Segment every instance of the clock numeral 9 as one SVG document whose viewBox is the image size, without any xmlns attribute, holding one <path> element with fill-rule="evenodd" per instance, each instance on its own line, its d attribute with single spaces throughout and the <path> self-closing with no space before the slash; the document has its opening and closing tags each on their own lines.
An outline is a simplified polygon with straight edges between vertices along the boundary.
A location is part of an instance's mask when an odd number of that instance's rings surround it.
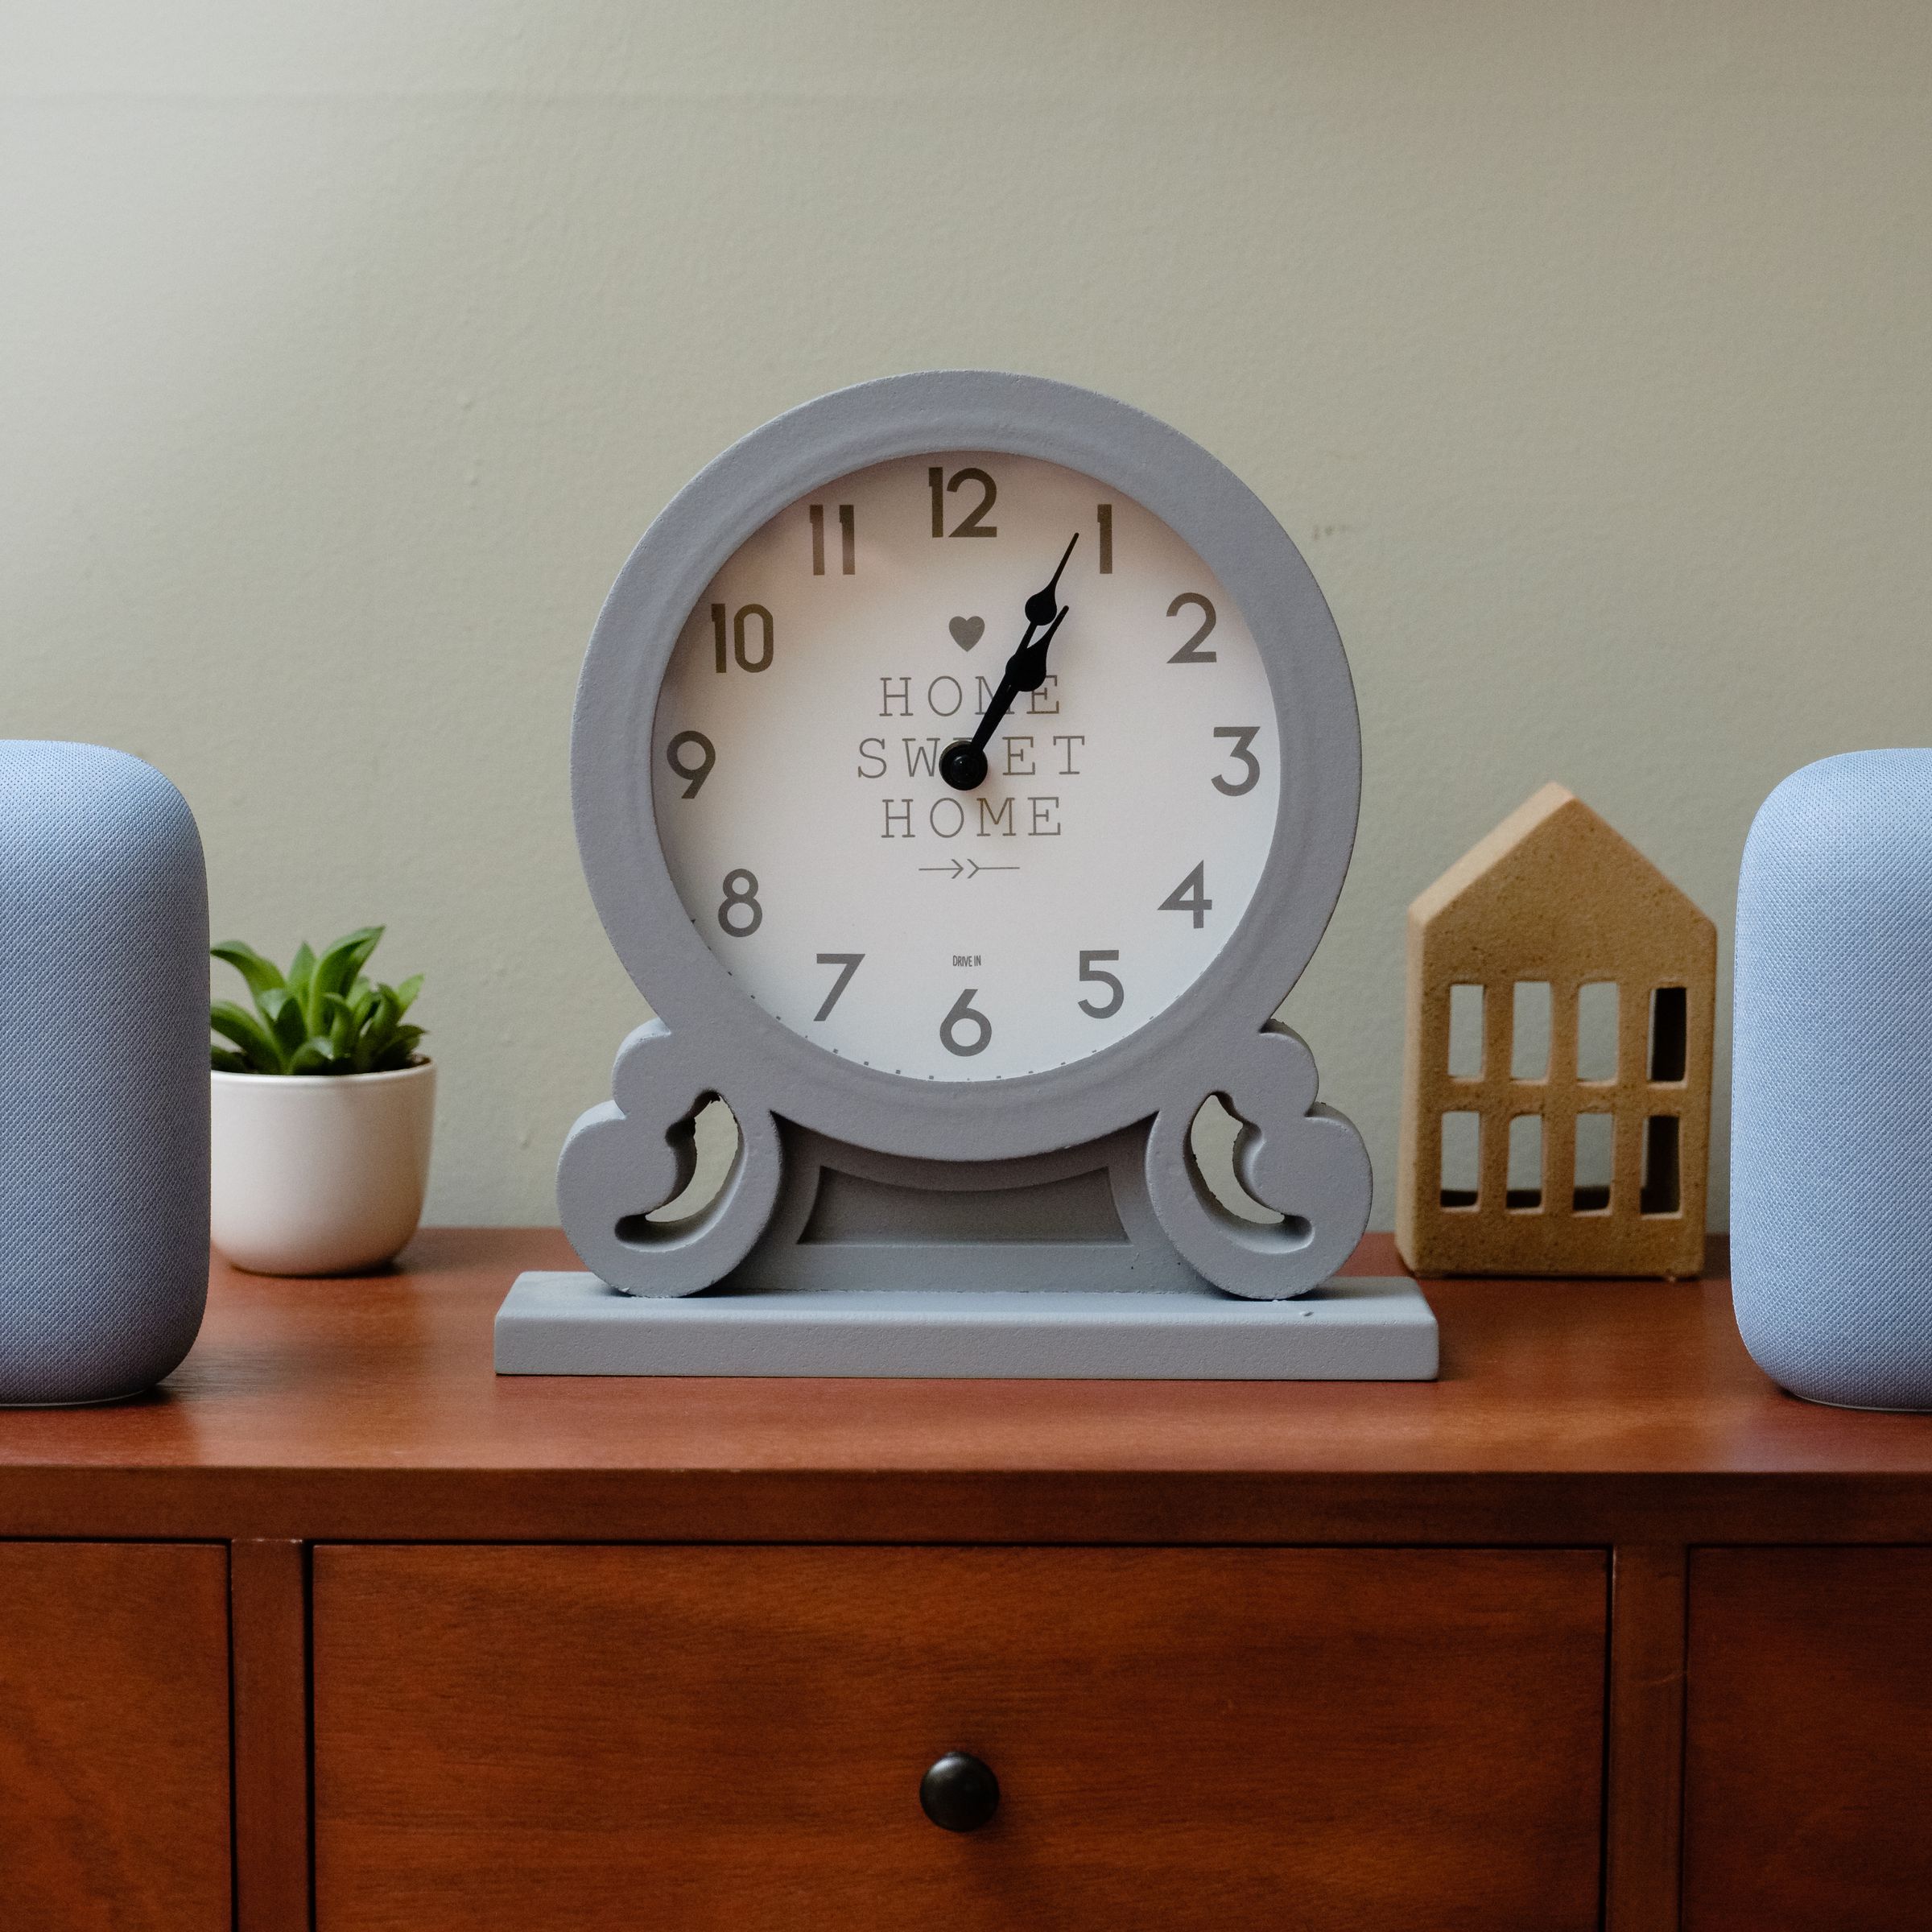
<svg viewBox="0 0 1932 1932">
<path fill-rule="evenodd" d="M 764 911 L 757 897 L 759 884 L 754 874 L 745 869 L 734 869 L 725 874 L 722 882 L 723 898 L 716 915 L 722 931 L 732 937 L 746 937 L 756 932 L 761 925 Z M 734 914 L 740 916 L 741 923 L 734 923 Z"/>
<path fill-rule="evenodd" d="M 1253 790 L 1260 778 L 1260 762 L 1249 748 L 1258 733 L 1259 727 L 1214 727 L 1212 736 L 1216 739 L 1232 739 L 1235 741 L 1228 754 L 1245 766 L 1245 776 L 1235 782 L 1220 774 L 1213 776 L 1211 782 L 1216 790 L 1230 797 L 1241 797 Z"/>
<path fill-rule="evenodd" d="M 1103 985 L 1111 989 L 1111 996 L 1104 1005 L 1096 1005 L 1084 998 L 1077 1002 L 1080 1010 L 1096 1019 L 1106 1019 L 1118 1013 L 1124 1004 L 1125 989 L 1121 979 L 1108 972 L 1095 970 L 1095 962 L 1117 962 L 1121 956 L 1117 950 L 1085 950 L 1079 954 L 1080 968 L 1078 976 L 1080 982 Z"/>
<path fill-rule="evenodd" d="M 1179 615 L 1187 606 L 1198 608 L 1203 620 L 1199 628 L 1167 661 L 1171 663 L 1201 663 L 1218 662 L 1217 654 L 1212 650 L 1202 650 L 1198 648 L 1216 628 L 1216 613 L 1211 600 L 1199 593 L 1189 592 L 1179 595 L 1168 607 L 1167 613 L 1170 617 Z"/>
<path fill-rule="evenodd" d="M 939 1026 L 939 1037 L 943 1046 L 956 1057 L 972 1057 L 984 1051 L 991 1041 L 992 1030 L 989 1020 L 970 1005 L 978 989 L 968 987 L 960 994 Z M 975 1029 L 977 1035 L 968 1043 L 962 1043 L 957 1031 L 964 1025 Z"/>
<path fill-rule="evenodd" d="M 687 800 L 696 796 L 716 764 L 715 746 L 703 733 L 688 729 L 673 737 L 666 746 L 666 760 L 671 771 L 687 782 L 682 797 Z M 695 764 L 679 762 L 680 749 L 695 747 L 699 762 Z"/>
<path fill-rule="evenodd" d="M 995 481 L 985 471 L 975 466 L 961 469 L 947 480 L 943 468 L 933 465 L 928 472 L 931 502 L 931 535 L 935 538 L 993 538 L 997 535 L 997 527 L 983 522 L 993 506 L 997 494 Z M 945 494 L 967 483 L 977 483 L 982 493 L 980 502 L 949 533 L 944 528 Z"/>
<path fill-rule="evenodd" d="M 1197 864 L 1160 905 L 1159 910 L 1191 914 L 1194 929 L 1202 929 L 1206 913 L 1212 909 L 1213 902 L 1206 897 L 1203 861 Z"/>
<path fill-rule="evenodd" d="M 761 605 L 751 604 L 741 607 L 731 621 L 732 648 L 739 667 L 753 674 L 766 669 L 773 660 L 775 629 L 771 613 Z M 709 607 L 714 634 L 715 670 L 721 675 L 728 670 L 726 629 L 727 607 L 723 603 L 714 603 Z M 755 661 L 746 653 L 747 620 L 756 620 L 762 628 L 762 652 Z"/>
</svg>

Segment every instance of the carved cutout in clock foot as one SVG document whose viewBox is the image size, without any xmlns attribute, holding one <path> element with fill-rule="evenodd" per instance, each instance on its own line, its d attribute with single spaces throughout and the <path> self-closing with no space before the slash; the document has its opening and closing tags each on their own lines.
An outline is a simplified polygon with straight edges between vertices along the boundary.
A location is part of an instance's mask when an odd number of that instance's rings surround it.
<svg viewBox="0 0 1932 1932">
<path fill-rule="evenodd" d="M 613 1099 L 583 1115 L 568 1137 L 559 1165 L 558 1199 L 564 1230 L 587 1265 L 609 1285 L 630 1294 L 685 1296 L 710 1286 L 741 1261 L 763 1232 L 778 1195 L 783 1158 L 771 1113 L 736 1092 L 724 1092 L 700 1073 L 700 1057 L 658 1020 L 634 1031 L 620 1050 L 613 1076 Z"/>
<path fill-rule="evenodd" d="M 1229 1108 L 1221 1094 L 1209 1094 L 1196 1113 L 1189 1133 L 1188 1151 L 1198 1179 L 1220 1207 L 1239 1220 L 1257 1225 L 1282 1228 L 1286 1216 L 1257 1199 L 1241 1183 L 1237 1167 L 1241 1141 L 1252 1134 L 1252 1129 Z"/>
<path fill-rule="evenodd" d="M 726 1101 L 713 1095 L 700 1104 L 694 1116 L 672 1132 L 690 1151 L 690 1167 L 680 1191 L 674 1199 L 646 1213 L 624 1215 L 617 1224 L 617 1238 L 632 1245 L 647 1245 L 656 1241 L 690 1232 L 717 1200 L 729 1180 L 743 1141 L 736 1118 Z"/>
<path fill-rule="evenodd" d="M 1317 1101 L 1317 1070 L 1304 1042 L 1286 1028 L 1270 1025 L 1204 1092 L 1184 1090 L 1158 1114 L 1147 1144 L 1147 1190 L 1162 1228 L 1191 1266 L 1225 1291 L 1253 1298 L 1286 1298 L 1316 1287 L 1348 1258 L 1367 1223 L 1371 1191 L 1370 1166 L 1359 1135 L 1348 1119 Z M 1216 1125 L 1227 1167 L 1220 1197 L 1215 1185 Z M 1226 1118 L 1200 1120 L 1211 1096 Z M 1241 1211 L 1241 1196 L 1270 1216 Z M 1239 1124 L 1230 1141 L 1227 1121 Z"/>
</svg>

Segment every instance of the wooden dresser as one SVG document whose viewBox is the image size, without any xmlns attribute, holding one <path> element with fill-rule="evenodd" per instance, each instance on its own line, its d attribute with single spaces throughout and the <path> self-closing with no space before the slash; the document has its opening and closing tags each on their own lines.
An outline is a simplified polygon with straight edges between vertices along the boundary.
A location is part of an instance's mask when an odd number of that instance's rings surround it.
<svg viewBox="0 0 1932 1932">
<path fill-rule="evenodd" d="M 407 1273 L 348 1282 L 278 1282 L 217 1272 L 204 1337 L 163 1395 L 116 1410 L 0 1414 L 0 1921 L 12 1932 L 541 1932 L 639 1926 L 660 1932 L 1514 1932 L 1922 1929 L 1932 1911 L 1932 1419 L 1839 1414 L 1781 1397 L 1743 1356 L 1723 1282 L 1432 1284 L 1445 1360 L 1437 1385 L 500 1381 L 491 1374 L 491 1315 L 519 1268 L 568 1265 L 554 1232 L 443 1230 L 419 1238 Z M 1001 1791 L 990 1823 L 954 1833 L 922 1814 L 921 1776 L 949 1750 L 982 1759 Z M 1389 1272 L 1392 1249 L 1373 1237 L 1356 1265 Z"/>
</svg>

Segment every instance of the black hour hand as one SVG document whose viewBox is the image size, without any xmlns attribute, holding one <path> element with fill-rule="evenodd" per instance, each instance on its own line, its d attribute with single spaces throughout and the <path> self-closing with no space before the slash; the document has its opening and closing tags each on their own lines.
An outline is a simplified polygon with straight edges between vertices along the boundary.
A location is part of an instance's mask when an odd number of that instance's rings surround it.
<svg viewBox="0 0 1932 1932">
<path fill-rule="evenodd" d="M 1016 691 L 1034 692 L 1045 683 L 1046 651 L 1068 609 L 1063 605 L 1053 616 L 1042 635 L 1022 645 L 1009 663 L 1008 675 Z"/>
</svg>

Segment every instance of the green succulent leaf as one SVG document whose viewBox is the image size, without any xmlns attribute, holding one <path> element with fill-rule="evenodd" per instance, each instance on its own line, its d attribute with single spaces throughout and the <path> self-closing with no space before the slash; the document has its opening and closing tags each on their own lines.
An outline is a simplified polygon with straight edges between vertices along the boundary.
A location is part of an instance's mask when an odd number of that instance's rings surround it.
<svg viewBox="0 0 1932 1932">
<path fill-rule="evenodd" d="M 224 1071 L 309 1075 L 396 1071 L 415 1063 L 424 1029 L 401 1022 L 422 989 L 422 975 L 413 976 L 398 988 L 371 980 L 363 972 L 386 930 L 379 926 L 357 929 L 331 943 L 319 956 L 306 942 L 299 947 L 286 973 L 241 941 L 226 941 L 210 951 L 242 975 L 258 1009 L 254 1013 L 232 1000 L 211 1004 L 211 1029 L 230 1044 L 210 1046 L 212 1065 Z"/>
<path fill-rule="evenodd" d="M 230 965 L 241 974 L 252 997 L 258 1001 L 265 992 L 283 986 L 283 977 L 278 967 L 244 943 L 233 940 L 217 943 L 211 947 L 212 956 Z"/>
<path fill-rule="evenodd" d="M 307 1000 L 316 964 L 315 954 L 305 940 L 299 947 L 287 973 L 286 981 L 288 990 L 299 999 Z"/>
<path fill-rule="evenodd" d="M 231 1001 L 218 1001 L 211 1005 L 211 1027 L 238 1048 L 247 1065 L 226 1070 L 278 1075 L 286 1071 L 286 1056 L 277 1038 L 256 1014 Z"/>
<path fill-rule="evenodd" d="M 262 1005 L 272 1031 L 285 1057 L 291 1059 L 308 1038 L 309 1030 L 300 1000 L 291 989 L 272 989 L 263 997 Z"/>
<path fill-rule="evenodd" d="M 384 927 L 373 927 L 357 930 L 332 942 L 316 961 L 312 980 L 312 994 L 319 1011 L 321 1001 L 332 994 L 340 994 L 354 985 L 362 967 L 382 938 Z"/>
</svg>

